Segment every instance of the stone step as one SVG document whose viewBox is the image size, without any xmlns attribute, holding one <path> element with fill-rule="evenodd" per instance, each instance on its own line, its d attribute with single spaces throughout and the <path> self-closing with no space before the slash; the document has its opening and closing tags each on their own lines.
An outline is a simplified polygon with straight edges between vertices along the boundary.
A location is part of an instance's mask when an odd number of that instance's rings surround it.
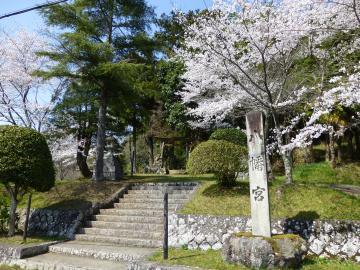
<svg viewBox="0 0 360 270">
<path fill-rule="evenodd" d="M 135 190 L 131 189 L 133 190 L 128 190 L 128 194 L 151 194 L 156 195 L 163 196 L 164 192 L 160 190 L 140 190 L 142 189 Z M 193 190 L 171 190 L 167 193 L 172 194 L 179 194 L 186 195 L 190 194 Z"/>
<path fill-rule="evenodd" d="M 163 217 L 156 217 L 136 216 L 126 216 L 106 215 L 96 215 L 91 218 L 95 221 L 115 222 L 119 222 L 132 223 L 132 222 L 139 223 L 146 223 L 159 224 L 163 224 Z"/>
<path fill-rule="evenodd" d="M 115 208 L 120 209 L 144 209 L 142 210 L 148 209 L 152 209 L 161 210 L 164 208 L 164 204 L 162 203 L 133 203 L 124 202 L 120 203 L 116 203 L 114 204 Z M 168 205 L 168 209 L 174 210 L 179 208 L 182 205 L 178 204 L 170 203 Z"/>
<path fill-rule="evenodd" d="M 124 223 L 114 222 L 94 221 L 87 221 L 85 226 L 92 228 L 100 228 L 113 229 L 134 230 L 141 230 L 155 232 L 161 232 L 163 228 L 162 224 L 141 223 Z"/>
<path fill-rule="evenodd" d="M 157 190 L 162 192 L 165 190 L 169 192 L 186 191 L 193 191 L 196 186 L 175 185 L 147 185 L 141 184 L 143 185 L 133 185 L 131 188 L 131 190 Z"/>
<path fill-rule="evenodd" d="M 120 261 L 118 262 L 126 261 L 128 262 L 136 260 L 142 260 L 154 253 L 157 249 L 146 248 L 126 247 L 122 247 L 115 244 L 107 243 L 107 244 L 95 242 L 70 241 L 68 242 L 62 243 L 55 245 L 50 246 L 49 249 L 50 252 L 61 254 L 74 255 L 82 257 L 88 257 L 97 259 L 101 260 L 114 261 Z"/>
<path fill-rule="evenodd" d="M 161 198 L 147 198 L 131 197 L 127 197 L 119 200 L 120 203 L 163 203 L 165 199 Z M 179 199 L 169 198 L 168 200 L 169 204 L 184 204 L 189 200 L 185 199 Z"/>
<path fill-rule="evenodd" d="M 91 227 L 93 228 L 83 228 L 79 230 L 79 234 L 99 235 L 103 236 L 122 237 L 138 238 L 143 239 L 149 239 L 162 240 L 163 236 L 163 233 L 159 230 L 144 230 L 126 229 L 128 230 L 123 229 L 101 228 L 95 227 Z"/>
<path fill-rule="evenodd" d="M 198 186 L 200 182 L 194 181 L 193 182 L 189 181 L 185 182 L 183 181 L 179 182 L 175 182 L 171 181 L 172 182 L 156 182 L 138 183 L 133 183 L 133 186 L 190 186 L 194 187 Z"/>
<path fill-rule="evenodd" d="M 151 209 L 144 210 L 134 209 L 124 209 L 114 208 L 112 209 L 100 209 L 100 214 L 103 215 L 109 215 L 128 216 L 142 216 L 155 217 L 159 217 L 163 216 L 163 210 L 161 209 L 157 210 Z M 173 212 L 170 208 L 169 213 L 173 213 L 174 211 Z"/>
<path fill-rule="evenodd" d="M 128 194 L 124 194 L 124 199 L 146 199 L 158 199 L 163 200 L 164 196 L 162 193 L 156 194 L 134 193 L 130 193 Z M 176 194 L 169 194 L 169 200 L 174 199 L 187 200 L 189 197 L 190 193 L 188 194 L 178 194 L 174 193 Z"/>
<path fill-rule="evenodd" d="M 47 253 L 42 255 L 41 255 L 17 261 L 16 264 L 23 269 L 32 270 L 124 270 L 128 269 L 127 266 L 127 262 L 97 260 L 97 259 L 85 257 L 74 256 L 66 254 Z"/>
<path fill-rule="evenodd" d="M 96 235 L 80 234 L 76 234 L 75 237 L 76 240 L 83 241 L 99 242 L 106 243 L 111 243 L 120 245 L 124 246 L 143 247 L 149 247 L 154 248 L 163 246 L 162 245 L 162 241 L 160 240 L 141 239 L 137 239 L 125 237 L 115 237 Z"/>
</svg>

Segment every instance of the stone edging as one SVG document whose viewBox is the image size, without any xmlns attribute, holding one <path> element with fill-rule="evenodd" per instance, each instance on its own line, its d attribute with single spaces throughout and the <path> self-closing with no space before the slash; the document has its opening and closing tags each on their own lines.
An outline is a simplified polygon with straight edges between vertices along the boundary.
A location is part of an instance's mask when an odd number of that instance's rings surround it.
<svg viewBox="0 0 360 270">
<path fill-rule="evenodd" d="M 167 265 L 162 265 L 157 263 L 140 261 L 133 261 L 128 264 L 127 270 L 184 270 L 201 269 L 196 267 L 197 268 L 192 267 L 192 268 L 186 266 L 182 266 L 174 265 L 175 266 Z"/>
<path fill-rule="evenodd" d="M 22 246 L 10 245 L 0 245 L 0 260 L 12 258 L 13 259 L 21 259 L 38 255 L 45 253 L 47 253 L 49 249 L 49 246 L 63 242 L 65 241 L 55 241 L 51 242 Z"/>
</svg>

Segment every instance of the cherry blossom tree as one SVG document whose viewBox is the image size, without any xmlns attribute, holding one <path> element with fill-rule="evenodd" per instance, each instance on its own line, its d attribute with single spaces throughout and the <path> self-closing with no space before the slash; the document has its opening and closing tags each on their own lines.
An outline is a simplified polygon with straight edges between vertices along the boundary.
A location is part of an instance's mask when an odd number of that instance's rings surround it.
<svg viewBox="0 0 360 270">
<path fill-rule="evenodd" d="M 54 164 L 55 165 L 58 177 L 62 180 L 67 176 L 70 171 L 74 171 L 77 165 L 76 161 L 77 151 L 77 143 L 74 137 L 70 135 L 59 137 L 49 142 L 49 146 L 51 151 Z"/>
<path fill-rule="evenodd" d="M 339 71 L 343 74 L 332 78 L 328 81 L 333 85 L 326 91 L 325 91 L 314 101 L 312 114 L 309 117 L 304 114 L 300 115 L 293 119 L 293 125 L 290 125 L 283 129 L 283 132 L 288 133 L 293 132 L 297 123 L 301 120 L 305 120 L 306 124 L 300 129 L 296 131 L 296 135 L 292 138 L 290 143 L 283 147 L 291 149 L 298 148 L 302 148 L 311 145 L 314 139 L 319 138 L 322 134 L 327 133 L 329 134 L 330 144 L 334 144 L 334 138 L 338 138 L 343 136 L 346 130 L 352 127 L 358 127 L 360 124 L 360 113 L 356 110 L 360 105 L 360 93 L 359 89 L 360 85 L 360 62 L 359 65 L 355 66 L 355 72 L 350 74 L 344 70 Z M 332 125 L 327 122 L 323 123 L 322 119 L 332 114 L 339 106 L 343 108 L 354 108 L 355 113 L 347 123 L 347 125 L 340 124 L 337 129 Z M 334 167 L 335 160 L 332 156 L 332 166 Z M 332 153 L 330 154 L 333 156 L 336 154 Z"/>
<path fill-rule="evenodd" d="M 336 163 L 336 159 L 334 143 L 337 142 L 339 146 L 338 153 L 340 157 L 340 146 L 342 138 L 347 131 L 358 130 L 360 126 L 358 108 L 359 110 L 360 93 L 359 88 L 360 84 L 359 77 L 360 65 L 357 61 L 360 50 L 360 22 L 359 18 L 360 10 L 360 2 L 349 0 L 343 0 L 341 1 L 329 1 L 324 4 L 324 1 L 316 1 L 317 12 L 313 14 L 313 20 L 315 21 L 315 14 L 319 14 L 316 17 L 321 18 L 318 28 L 322 30 L 321 35 L 317 38 L 316 42 L 318 46 L 314 46 L 311 52 L 316 58 L 320 72 L 320 79 L 318 84 L 312 87 L 312 91 L 319 93 L 319 96 L 311 102 L 312 106 L 312 114 L 309 116 L 305 114 L 299 115 L 295 117 L 293 123 L 305 122 L 301 129 L 296 130 L 296 125 L 289 125 L 282 130 L 288 134 L 295 132 L 296 136 L 294 136 L 286 147 L 292 149 L 296 147 L 306 147 L 310 145 L 314 139 L 323 134 L 327 134 L 329 139 L 329 153 L 332 166 L 335 167 Z M 331 67 L 341 67 L 337 70 L 331 73 Z M 344 116 L 344 110 L 348 111 Z M 349 140 L 352 141 L 352 135 Z"/>
<path fill-rule="evenodd" d="M 34 72 L 40 69 L 46 69 L 50 62 L 46 57 L 37 56 L 37 52 L 43 50 L 47 47 L 47 43 L 37 34 L 22 30 L 14 34 L 9 34 L 4 31 L 0 33 L 0 121 L 16 125 L 24 126 L 32 128 L 38 131 L 42 131 L 47 121 L 47 117 L 53 106 L 55 98 L 58 96 L 62 85 L 58 80 L 50 80 L 46 81 L 34 75 Z"/>
<path fill-rule="evenodd" d="M 315 48 L 335 31 L 352 29 L 356 23 L 348 24 L 350 20 L 356 22 L 357 6 L 351 5 L 350 1 L 341 1 L 344 5 L 330 1 L 316 1 L 312 0 L 296 1 L 287 0 L 281 1 L 216 0 L 210 13 L 197 17 L 194 21 L 186 30 L 185 35 L 184 46 L 177 51 L 178 55 L 185 63 L 187 71 L 183 77 L 186 82 L 185 90 L 182 94 L 183 103 L 196 103 L 198 107 L 189 109 L 189 114 L 198 117 L 198 121 L 193 121 L 191 125 L 206 128 L 212 125 L 220 125 L 228 115 L 238 108 L 245 110 L 261 110 L 271 117 L 273 123 L 277 148 L 283 159 L 285 167 L 286 183 L 292 183 L 292 141 L 287 131 L 288 121 L 295 123 L 292 117 L 294 110 L 294 106 L 307 102 L 310 95 L 314 94 L 311 88 L 307 87 L 306 82 L 298 79 L 298 74 L 294 74 L 294 64 L 313 52 Z"/>
</svg>

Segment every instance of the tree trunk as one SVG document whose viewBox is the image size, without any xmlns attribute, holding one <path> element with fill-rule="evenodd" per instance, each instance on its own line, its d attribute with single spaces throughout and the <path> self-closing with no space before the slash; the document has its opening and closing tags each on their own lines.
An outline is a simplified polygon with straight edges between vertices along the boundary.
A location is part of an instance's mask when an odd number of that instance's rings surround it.
<svg viewBox="0 0 360 270">
<path fill-rule="evenodd" d="M 336 166 L 336 159 L 335 142 L 334 134 L 335 133 L 331 132 L 329 134 L 329 141 L 330 157 L 330 161 L 332 168 L 335 168 Z"/>
<path fill-rule="evenodd" d="M 160 143 L 160 154 L 161 164 L 161 168 L 165 167 L 164 166 L 164 157 L 165 143 L 166 142 L 162 141 Z"/>
<path fill-rule="evenodd" d="M 190 154 L 190 147 L 188 142 L 186 142 L 185 149 L 185 168 L 182 169 L 186 169 Z"/>
<path fill-rule="evenodd" d="M 356 159 L 359 159 L 360 157 L 360 134 L 359 129 L 356 129 L 355 132 L 355 138 L 356 154 Z"/>
<path fill-rule="evenodd" d="M 337 141 L 337 158 L 339 163 L 341 163 L 343 158 L 342 158 L 343 156 L 341 147 L 342 145 L 342 138 L 339 138 Z"/>
<path fill-rule="evenodd" d="M 354 150 L 353 139 L 354 135 L 353 137 L 353 132 L 350 130 L 348 134 L 348 138 L 347 136 L 348 142 L 348 154 L 350 159 L 353 160 L 354 158 Z"/>
<path fill-rule="evenodd" d="M 283 152 L 282 150 L 281 156 L 284 164 L 285 174 L 285 184 L 292 184 L 293 182 L 293 178 L 292 173 L 293 169 L 292 152 L 291 150 L 284 150 Z M 278 132 L 277 137 L 278 146 L 280 149 L 282 145 L 283 146 L 282 134 Z"/>
<path fill-rule="evenodd" d="M 154 139 L 151 135 L 150 137 L 147 137 L 146 141 L 148 146 L 149 160 L 149 165 L 150 171 L 153 166 L 154 162 Z"/>
<path fill-rule="evenodd" d="M 14 236 L 15 232 L 16 218 L 16 211 L 18 203 L 17 195 L 16 192 L 10 191 L 10 208 L 9 215 L 10 213 L 9 222 L 9 228 L 8 235 L 9 237 Z"/>
<path fill-rule="evenodd" d="M 293 182 L 293 177 L 292 173 L 293 169 L 292 154 L 292 152 L 290 151 L 284 151 L 286 152 L 282 154 L 282 158 L 284 163 L 285 173 L 285 184 L 292 184 Z"/>
<path fill-rule="evenodd" d="M 94 173 L 94 180 L 99 182 L 104 180 L 104 175 L 103 171 L 104 167 L 104 157 L 105 141 L 106 119 L 107 102 L 106 98 L 106 94 L 105 90 L 102 90 L 101 95 L 100 105 L 98 115 L 98 126 L 97 135 L 96 156 L 96 161 Z"/>
<path fill-rule="evenodd" d="M 265 146 L 269 136 L 269 123 L 271 115 L 269 112 L 265 112 L 264 130 L 264 140 Z M 275 179 L 273 173 L 271 163 L 270 156 L 267 152 L 266 155 L 266 164 L 268 176 L 268 181 L 270 182 L 274 180 Z"/>
<path fill-rule="evenodd" d="M 26 212 L 26 217 L 24 226 L 23 237 L 23 242 L 26 242 L 27 236 L 28 227 L 29 223 L 30 213 L 31 206 L 32 194 L 30 193 L 28 197 L 28 200 Z"/>
<path fill-rule="evenodd" d="M 331 157 L 330 144 L 330 140 L 328 135 L 325 142 L 326 146 L 325 159 L 327 161 L 331 161 Z"/>
<path fill-rule="evenodd" d="M 271 182 L 274 180 L 275 180 L 275 178 L 273 174 L 272 167 L 270 159 L 270 157 L 267 153 L 266 156 L 267 169 L 268 177 L 268 181 Z"/>
<path fill-rule="evenodd" d="M 292 173 L 293 169 L 292 154 L 292 150 L 282 150 L 282 151 L 281 155 L 283 160 L 285 172 L 285 184 L 292 184 L 293 182 L 293 178 Z M 271 114 L 273 118 L 274 122 L 274 124 L 277 130 L 276 134 L 276 138 L 278 145 L 279 149 L 281 150 L 281 147 L 284 145 L 283 140 L 283 134 L 279 131 L 281 130 L 280 125 L 278 121 L 277 115 L 275 111 L 272 111 Z M 265 123 L 266 128 L 267 127 L 268 123 Z M 267 137 L 263 138 L 266 139 L 266 138 Z"/>
<path fill-rule="evenodd" d="M 129 138 L 129 150 L 130 166 L 130 175 L 133 176 L 133 156 L 132 145 L 132 141 L 130 135 Z"/>
<path fill-rule="evenodd" d="M 315 161 L 313 149 L 313 145 L 311 143 L 311 145 L 305 148 L 304 149 L 304 162 L 307 164 L 313 163 Z"/>
<path fill-rule="evenodd" d="M 136 144 L 137 138 L 137 131 L 135 125 L 133 128 L 133 152 L 132 157 L 133 155 L 133 161 L 132 166 L 133 164 L 132 170 L 134 175 L 137 171 L 137 163 L 136 159 L 137 155 L 137 148 Z"/>
<path fill-rule="evenodd" d="M 77 164 L 82 175 L 86 178 L 91 178 L 92 174 L 92 173 L 89 168 L 87 163 L 87 159 L 90 148 L 91 143 L 91 139 L 85 138 L 78 142 L 77 160 Z"/>
</svg>

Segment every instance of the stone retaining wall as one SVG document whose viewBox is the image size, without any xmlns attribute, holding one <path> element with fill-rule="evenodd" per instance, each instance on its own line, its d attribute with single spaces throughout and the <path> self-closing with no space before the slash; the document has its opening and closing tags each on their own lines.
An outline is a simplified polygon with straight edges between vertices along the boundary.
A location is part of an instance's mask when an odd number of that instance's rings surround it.
<svg viewBox="0 0 360 270">
<path fill-rule="evenodd" d="M 39 235 L 55 237 L 62 237 L 72 239 L 77 230 L 90 215 L 97 214 L 100 209 L 113 207 L 113 204 L 116 202 L 126 193 L 130 186 L 127 184 L 110 197 L 109 199 L 102 203 L 94 203 L 89 208 L 80 210 L 76 209 L 62 209 L 64 210 L 56 209 L 31 209 L 28 230 L 29 235 Z M 19 223 L 19 228 L 23 229 L 25 220 L 26 213 L 25 209 L 20 209 L 18 212 L 20 218 Z"/>
<path fill-rule="evenodd" d="M 29 222 L 28 233 L 30 235 L 38 235 L 56 237 L 62 237 L 71 239 L 75 233 L 78 227 L 81 225 L 84 218 L 86 216 L 90 213 L 90 208 L 83 210 L 73 210 L 71 209 L 67 210 L 47 209 L 31 209 Z M 24 227 L 25 217 L 25 210 L 19 211 L 20 221 L 19 227 L 22 228 Z"/>
<path fill-rule="evenodd" d="M 347 259 L 352 259 L 360 262 L 360 221 L 340 221 L 334 220 L 312 221 L 284 220 L 273 220 L 272 225 L 272 234 L 292 233 L 300 235 L 307 241 L 309 249 L 308 254 L 324 257 L 337 257 Z M 225 241 L 233 233 L 243 231 L 251 231 L 251 219 L 247 217 L 232 217 L 212 216 L 190 215 L 173 214 L 169 218 L 169 246 L 178 247 L 186 246 L 191 249 L 199 248 L 204 250 L 209 249 L 221 249 Z"/>
</svg>

